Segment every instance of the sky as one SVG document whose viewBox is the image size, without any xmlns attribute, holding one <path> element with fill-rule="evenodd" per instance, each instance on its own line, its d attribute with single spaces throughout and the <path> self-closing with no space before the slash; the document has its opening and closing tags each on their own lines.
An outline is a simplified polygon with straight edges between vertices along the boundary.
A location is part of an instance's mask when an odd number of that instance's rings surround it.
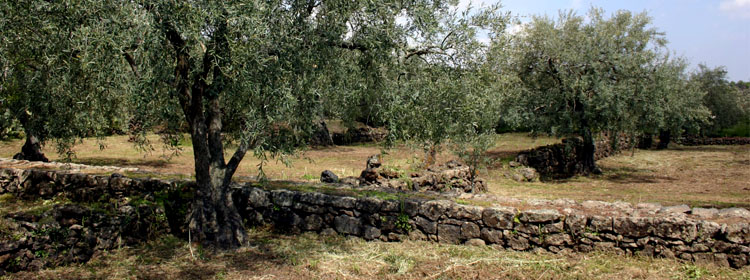
<svg viewBox="0 0 750 280">
<path fill-rule="evenodd" d="M 461 0 L 460 6 L 466 6 L 470 1 L 473 8 L 500 2 L 504 11 L 508 11 L 516 16 L 520 16 L 522 21 L 528 21 L 530 15 L 545 15 L 557 17 L 559 10 L 574 9 L 582 16 L 593 6 L 603 8 L 607 14 L 620 10 L 629 10 L 633 12 L 647 12 L 653 19 L 653 26 L 666 34 L 670 51 L 677 55 L 686 57 L 691 63 L 694 70 L 700 62 L 712 68 L 720 66 L 726 67 L 730 81 L 750 81 L 750 0 L 501 0 Z"/>
</svg>

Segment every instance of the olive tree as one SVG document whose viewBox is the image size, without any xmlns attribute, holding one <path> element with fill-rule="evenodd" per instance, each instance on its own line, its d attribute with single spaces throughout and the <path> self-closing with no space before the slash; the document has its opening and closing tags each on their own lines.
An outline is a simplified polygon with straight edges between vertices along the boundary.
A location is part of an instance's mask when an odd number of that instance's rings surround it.
<svg viewBox="0 0 750 280">
<path fill-rule="evenodd" d="M 743 95 L 739 88 L 732 86 L 727 79 L 727 70 L 723 67 L 711 68 L 703 64 L 699 64 L 697 71 L 690 76 L 691 81 L 697 84 L 700 89 L 706 93 L 703 99 L 703 104 L 711 111 L 711 122 L 706 124 L 702 127 L 703 133 L 712 136 L 719 135 L 721 130 L 732 126 L 742 121 L 750 114 L 750 112 L 746 112 L 743 106 L 747 101 L 748 97 Z"/>
<path fill-rule="evenodd" d="M 125 118 L 120 104 L 126 94 L 128 81 L 122 73 L 129 69 L 119 61 L 127 50 L 119 47 L 119 43 L 128 37 L 126 27 L 111 24 L 113 19 L 119 16 L 119 7 L 110 1 L 3 1 L 0 6 L 0 111 L 14 118 L 22 125 L 27 140 L 15 158 L 37 161 L 48 161 L 40 149 L 47 140 L 55 140 L 59 153 L 69 153 L 71 147 L 77 139 L 88 136 L 100 136 L 123 127 Z"/>
<path fill-rule="evenodd" d="M 631 111 L 635 112 L 634 117 L 638 118 L 627 131 L 641 133 L 649 144 L 645 146 L 651 147 L 649 139 L 658 132 L 660 141 L 657 148 L 663 149 L 667 147 L 671 140 L 672 135 L 679 135 L 685 132 L 696 132 L 703 124 L 707 123 L 709 112 L 702 102 L 705 92 L 701 90 L 695 82 L 690 81 L 686 71 L 688 64 L 684 59 L 670 59 L 666 56 L 663 60 L 657 61 L 653 65 L 645 66 L 649 68 L 648 75 L 643 78 L 648 82 L 643 85 L 642 93 L 639 97 L 640 102 L 633 102 Z"/>
<path fill-rule="evenodd" d="M 572 12 L 560 13 L 558 20 L 536 16 L 519 35 L 514 44 L 512 65 L 515 69 L 520 86 L 516 100 L 512 100 L 510 105 L 517 109 L 508 117 L 526 121 L 526 125 L 537 131 L 560 135 L 575 134 L 583 137 L 584 172 L 599 173 L 594 161 L 595 143 L 594 134 L 601 131 L 625 131 L 635 128 L 633 124 L 639 119 L 635 108 L 650 106 L 647 98 L 649 67 L 643 67 L 660 58 L 665 41 L 662 34 L 650 26 L 651 20 L 645 13 L 635 14 L 625 11 L 620 11 L 607 18 L 601 9 L 592 8 L 585 18 Z"/>
<path fill-rule="evenodd" d="M 434 163 L 436 153 L 446 141 L 450 141 L 459 155 L 469 155 L 470 149 L 477 157 L 486 150 L 486 145 L 470 145 L 481 142 L 487 144 L 492 141 L 479 141 L 479 138 L 492 138 L 494 124 L 499 120 L 498 111 L 502 93 L 491 86 L 498 81 L 499 74 L 491 71 L 487 56 L 490 46 L 480 40 L 478 33 L 486 31 L 491 38 L 505 36 L 505 27 L 510 19 L 507 15 L 499 12 L 499 5 L 478 10 L 468 9 L 461 11 L 451 11 L 432 24 L 433 28 L 426 28 L 412 34 L 411 42 L 418 42 L 426 47 L 407 53 L 400 57 L 398 79 L 394 89 L 397 94 L 392 103 L 398 112 L 393 114 L 401 117 L 388 120 L 388 127 L 403 138 L 422 145 L 426 153 L 424 165 L 428 166 Z M 466 162 L 478 162 L 470 160 Z"/>
<path fill-rule="evenodd" d="M 132 102 L 138 113 L 133 123 L 138 130 L 146 132 L 158 127 L 165 132 L 176 134 L 185 129 L 189 132 L 194 153 L 195 175 L 198 187 L 189 220 L 189 228 L 192 238 L 205 244 L 226 248 L 240 247 L 246 237 L 243 222 L 232 199 L 231 180 L 243 158 L 250 152 L 261 158 L 292 153 L 313 134 L 315 120 L 324 109 L 345 115 L 354 104 L 339 106 L 325 106 L 324 102 L 340 100 L 337 96 L 344 89 L 356 88 L 351 94 L 354 100 L 362 93 L 382 94 L 383 106 L 399 106 L 391 102 L 399 92 L 393 86 L 398 85 L 400 61 L 411 53 L 428 53 L 433 50 L 422 42 L 409 41 L 409 34 L 429 29 L 456 1 L 413 0 L 409 1 L 274 0 L 266 1 L 127 1 L 122 3 L 123 10 L 131 13 L 130 19 L 141 40 L 135 44 L 128 62 L 139 81 Z M 388 115 L 399 110 L 382 110 Z M 383 119 L 400 117 L 392 115 Z"/>
</svg>

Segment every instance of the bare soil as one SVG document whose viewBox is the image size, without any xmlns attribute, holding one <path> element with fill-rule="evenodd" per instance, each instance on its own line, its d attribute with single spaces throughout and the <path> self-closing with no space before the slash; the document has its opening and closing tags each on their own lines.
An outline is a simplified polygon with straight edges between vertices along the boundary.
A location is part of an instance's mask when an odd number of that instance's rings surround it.
<svg viewBox="0 0 750 280">
<path fill-rule="evenodd" d="M 668 205 L 686 204 L 693 206 L 729 207 L 734 206 L 750 208 L 750 145 L 740 146 L 706 146 L 684 147 L 675 145 L 667 150 L 635 150 L 631 156 L 631 150 L 597 162 L 605 173 L 598 176 L 580 177 L 550 182 L 519 183 L 504 177 L 508 162 L 520 151 L 544 145 L 556 143 L 559 139 L 544 137 L 533 138 L 519 133 L 498 135 L 495 147 L 488 152 L 488 156 L 497 160 L 480 175 L 487 180 L 489 193 L 499 196 L 523 199 L 541 198 L 546 199 L 568 198 L 580 201 L 588 200 L 623 201 L 632 203 L 653 202 Z M 248 154 L 238 170 L 237 178 L 258 176 L 261 165 L 266 176 L 272 179 L 317 182 L 322 171 L 327 169 L 332 171 L 340 177 L 358 176 L 364 168 L 367 157 L 384 152 L 383 161 L 386 166 L 396 167 L 406 171 L 418 171 L 425 155 L 420 148 L 402 144 L 386 151 L 378 144 L 312 148 L 295 157 L 274 159 L 263 162 Z M 88 139 L 75 147 L 75 157 L 70 160 L 75 163 L 136 167 L 146 171 L 185 176 L 191 176 L 193 172 L 192 153 L 189 143 L 184 142 L 178 155 L 169 157 L 170 151 L 161 148 L 156 135 L 152 137 L 154 148 L 146 153 L 137 150 L 127 140 L 127 136 L 113 136 L 102 140 Z M 20 140 L 0 142 L 0 157 L 10 158 L 24 143 Z M 60 161 L 66 159 L 56 154 L 51 144 L 46 146 L 44 151 L 51 160 Z M 438 162 L 444 162 L 455 158 L 449 150 L 443 149 L 438 157 Z"/>
</svg>

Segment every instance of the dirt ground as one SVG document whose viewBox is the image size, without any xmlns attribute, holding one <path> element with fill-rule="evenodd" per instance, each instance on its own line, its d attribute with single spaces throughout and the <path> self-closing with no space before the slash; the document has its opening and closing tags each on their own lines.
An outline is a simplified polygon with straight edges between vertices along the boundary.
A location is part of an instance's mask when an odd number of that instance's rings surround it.
<svg viewBox="0 0 750 280">
<path fill-rule="evenodd" d="M 609 279 L 750 279 L 750 269 L 735 270 L 706 264 L 684 263 L 674 259 L 663 259 L 618 255 L 606 252 L 559 254 L 540 252 L 520 252 L 500 250 L 487 246 L 448 245 L 417 241 L 408 241 L 392 243 L 376 242 L 366 242 L 362 239 L 337 236 L 323 236 L 307 233 L 293 236 L 272 233 L 263 229 L 250 231 L 251 246 L 233 252 L 214 254 L 195 247 L 190 248 L 186 242 L 170 236 L 135 248 L 125 248 L 97 255 L 87 264 L 62 267 L 35 272 L 23 272 L 13 275 L 7 279 Z"/>
<path fill-rule="evenodd" d="M 482 177 L 486 179 L 490 192 L 497 195 L 523 199 L 536 198 L 552 199 L 568 198 L 580 201 L 587 200 L 624 201 L 633 203 L 656 202 L 666 205 L 687 204 L 693 206 L 729 207 L 733 206 L 750 207 L 750 146 L 708 146 L 686 147 L 675 145 L 667 150 L 641 150 L 629 151 L 597 162 L 605 173 L 598 176 L 580 177 L 550 182 L 519 183 L 504 177 L 508 161 L 519 151 L 558 142 L 556 138 L 542 137 L 533 138 L 519 133 L 498 135 L 495 147 L 487 153 L 497 161 L 482 172 Z M 316 182 L 323 170 L 331 170 L 340 177 L 357 176 L 364 167 L 368 156 L 385 152 L 383 164 L 407 170 L 418 170 L 424 155 L 420 148 L 401 144 L 387 151 L 377 144 L 352 145 L 308 149 L 297 156 L 284 159 L 271 159 L 262 165 L 263 172 L 272 179 Z M 167 157 L 170 153 L 159 145 L 157 137 L 153 137 L 154 149 L 145 153 L 134 148 L 133 144 L 127 141 L 127 136 L 106 137 L 103 141 L 88 139 L 75 147 L 75 156 L 71 162 L 95 165 L 111 165 L 137 168 L 158 173 L 191 175 L 193 171 L 192 159 L 193 155 L 189 143 L 183 143 L 178 156 Z M 261 161 L 248 154 L 237 173 L 238 178 L 259 175 Z M 21 148 L 22 140 L 0 142 L 0 157 L 9 158 Z M 51 160 L 65 160 L 54 152 L 52 144 L 45 147 L 45 152 Z M 449 150 L 445 149 L 438 156 L 438 161 L 446 161 L 454 158 Z"/>
</svg>

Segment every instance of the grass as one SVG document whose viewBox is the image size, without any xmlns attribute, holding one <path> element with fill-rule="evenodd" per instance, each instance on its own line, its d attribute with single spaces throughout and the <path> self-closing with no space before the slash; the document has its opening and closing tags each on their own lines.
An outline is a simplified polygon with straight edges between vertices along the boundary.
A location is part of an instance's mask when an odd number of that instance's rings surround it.
<svg viewBox="0 0 750 280">
<path fill-rule="evenodd" d="M 252 229 L 250 233 L 250 246 L 233 252 L 213 253 L 171 236 L 136 247 L 128 247 L 99 254 L 86 264 L 67 266 L 35 272 L 24 272 L 0 278 L 5 279 L 134 279 L 138 278 L 197 279 L 468 279 L 750 279 L 750 268 L 735 270 L 710 265 L 687 263 L 677 260 L 615 255 L 607 252 L 558 254 L 507 251 L 488 247 L 457 246 L 416 241 L 396 243 L 366 242 L 361 239 L 307 233 L 295 236 L 277 234 L 267 229 Z M 518 198 L 570 198 L 578 200 L 598 200 L 700 205 L 750 206 L 750 187 L 746 184 L 750 175 L 750 146 L 679 147 L 662 151 L 638 151 L 632 156 L 627 153 L 601 160 L 598 164 L 606 171 L 603 175 L 550 182 L 518 183 L 503 177 L 504 166 L 518 151 L 557 142 L 554 138 L 530 138 L 522 134 L 498 135 L 496 146 L 487 153 L 499 162 L 483 173 L 491 193 Z M 367 156 L 382 152 L 379 146 L 370 144 L 347 147 L 331 147 L 310 150 L 295 160 L 291 168 L 279 162 L 271 162 L 263 168 L 271 179 L 306 180 L 308 184 L 272 182 L 270 187 L 336 193 L 343 191 L 330 186 L 309 184 L 323 170 L 328 168 L 340 176 L 357 176 L 364 167 Z M 136 173 L 127 175 L 143 177 L 162 174 L 169 178 L 190 178 L 192 171 L 192 152 L 189 147 L 183 147 L 183 153 L 167 161 L 165 152 L 157 149 L 150 154 L 142 154 L 135 150 L 125 137 L 116 136 L 105 139 L 107 150 L 99 151 L 97 141 L 87 140 L 78 146 L 74 162 L 107 165 L 134 166 L 153 173 Z M 416 169 L 421 160 L 421 152 L 402 145 L 390 151 L 382 158 L 387 166 L 408 173 Z M 0 196 L 0 213 L 23 211 L 42 211 L 65 201 L 47 200 L 25 201 L 6 194 Z M 22 145 L 21 141 L 0 141 L 0 157 L 11 157 Z M 238 176 L 251 176 L 257 174 L 258 159 L 246 158 L 241 167 Z M 363 190 L 349 191 L 350 195 L 400 199 L 399 194 Z M 488 206 L 488 202 L 459 198 L 458 203 Z M 452 159 L 451 154 L 443 150 L 438 159 L 443 162 Z M 7 221 L 0 221 L 0 232 L 7 232 Z M 61 159 L 49 149 L 45 153 L 53 160 Z"/>
<path fill-rule="evenodd" d="M 746 183 L 750 176 L 750 146 L 722 146 L 676 147 L 666 150 L 638 150 L 631 156 L 630 151 L 597 162 L 604 171 L 603 175 L 547 182 L 519 183 L 504 177 L 504 167 L 519 151 L 539 146 L 557 143 L 559 139 L 544 137 L 532 138 L 520 133 L 499 134 L 494 147 L 486 154 L 497 161 L 480 175 L 487 180 L 489 192 L 498 195 L 523 199 L 540 198 L 548 199 L 567 198 L 578 200 L 624 201 L 633 203 L 656 202 L 667 205 L 686 204 L 693 206 L 750 207 L 750 186 Z M 88 139 L 75 147 L 76 155 L 72 162 L 80 163 L 137 167 L 149 173 L 135 175 L 164 177 L 169 178 L 190 178 L 193 172 L 192 151 L 189 145 L 183 146 L 181 154 L 168 159 L 169 151 L 160 149 L 158 144 L 151 153 L 143 154 L 133 148 L 125 136 L 115 136 L 104 139 L 105 150 L 100 150 L 98 140 Z M 294 158 L 291 167 L 274 160 L 264 163 L 263 170 L 270 179 L 315 182 L 323 170 L 331 170 L 340 177 L 358 176 L 364 168 L 368 156 L 381 153 L 382 148 L 374 143 L 354 146 L 340 146 L 310 149 Z M 381 157 L 385 166 L 403 171 L 406 175 L 419 169 L 424 153 L 407 145 L 398 145 Z M 236 178 L 258 175 L 259 160 L 248 156 L 240 165 Z M 22 140 L 0 142 L 0 157 L 8 158 L 21 149 Z M 443 150 L 438 156 L 438 161 L 442 162 L 455 158 L 449 151 Z M 46 147 L 45 152 L 51 160 L 62 160 L 50 147 Z M 158 143 L 158 136 L 153 136 L 152 142 Z"/>
<path fill-rule="evenodd" d="M 358 238 L 347 238 L 339 236 L 323 236 L 308 233 L 295 236 L 277 234 L 265 229 L 250 230 L 250 246 L 236 251 L 216 254 L 196 247 L 190 248 L 186 242 L 170 236 L 138 247 L 127 247 L 98 255 L 87 264 L 67 266 L 35 272 L 24 272 L 4 277 L 8 279 L 240 279 L 750 279 L 750 269 L 736 270 L 709 265 L 686 263 L 673 259 L 660 259 L 617 255 L 605 252 L 560 254 L 506 251 L 484 246 L 449 245 L 418 241 L 408 241 L 396 243 L 368 242 Z"/>
</svg>

